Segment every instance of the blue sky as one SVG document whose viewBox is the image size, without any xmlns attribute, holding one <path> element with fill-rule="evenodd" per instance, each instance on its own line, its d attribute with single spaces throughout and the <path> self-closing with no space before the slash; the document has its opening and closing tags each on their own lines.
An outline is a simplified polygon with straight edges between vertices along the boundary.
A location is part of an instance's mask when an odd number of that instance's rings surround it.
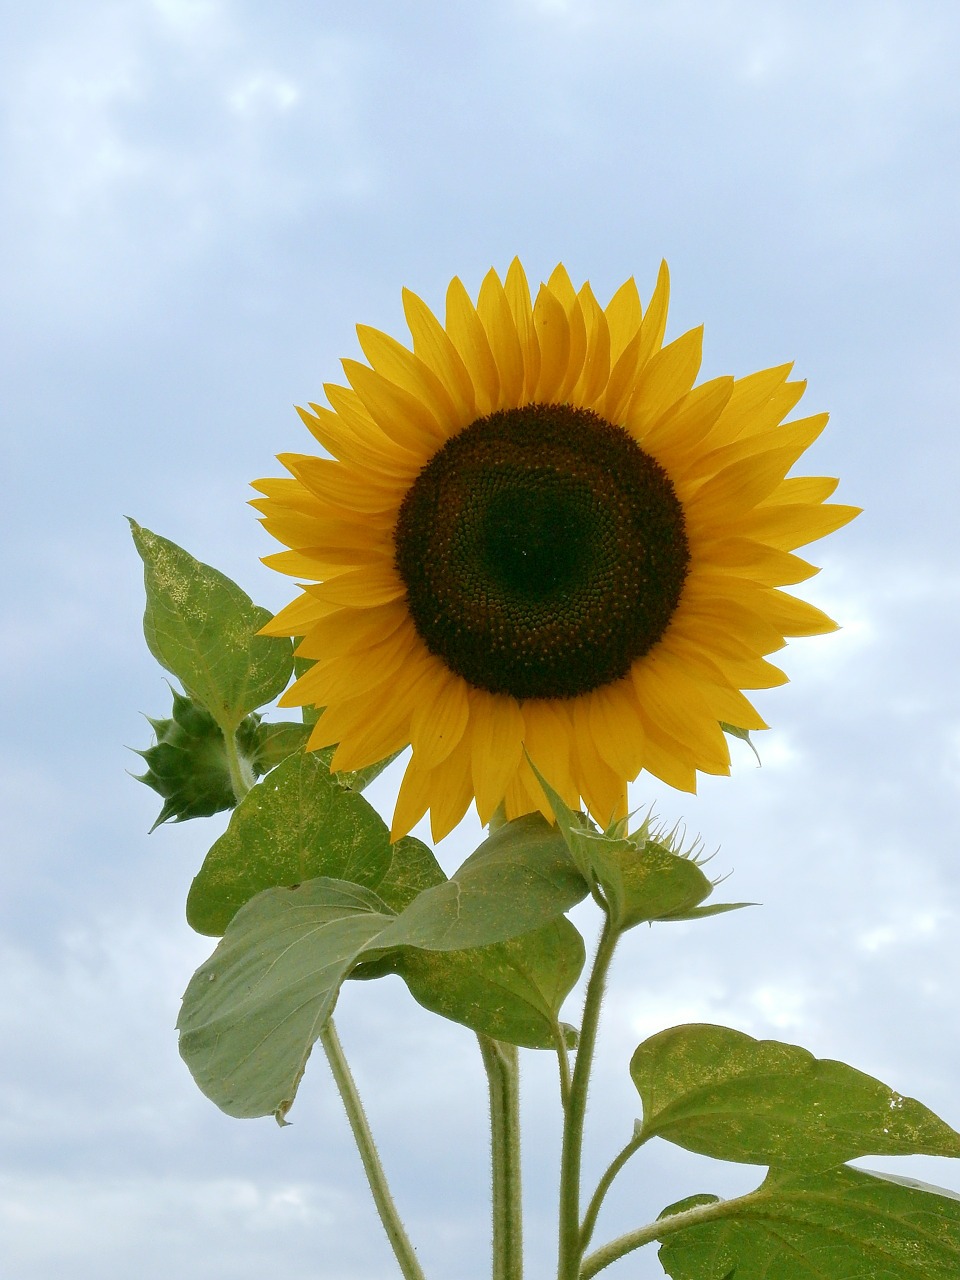
<svg viewBox="0 0 960 1280">
<path fill-rule="evenodd" d="M 209 947 L 183 923 L 183 896 L 221 819 L 146 833 L 158 806 L 125 772 L 169 695 L 141 640 L 142 584 L 124 513 L 230 573 L 263 605 L 285 604 L 290 585 L 258 563 L 272 548 L 246 504 L 250 479 L 278 472 L 272 455 L 308 443 L 291 405 L 320 397 L 364 321 L 402 336 L 401 286 L 438 305 L 453 273 L 474 292 L 485 271 L 519 254 L 535 280 L 561 260 L 604 299 L 632 273 L 647 297 L 664 256 L 673 276 L 671 334 L 705 323 L 704 378 L 793 360 L 810 383 L 802 406 L 833 417 L 802 469 L 843 476 L 840 496 L 867 511 L 812 556 L 825 570 L 804 588 L 844 629 L 786 651 L 791 685 L 763 696 L 762 768 L 738 748 L 732 779 L 708 780 L 695 800 L 640 780 L 632 797 L 701 833 L 733 896 L 763 903 L 749 914 L 631 934 L 616 969 L 588 1133 L 597 1173 L 624 1141 L 637 1108 L 624 1064 L 639 1038 L 677 1021 L 715 1020 L 851 1061 L 960 1125 L 957 826 L 960 753 L 956 467 L 959 16 L 943 2 L 512 0 L 476 5 L 214 0 L 0 0 L 0 289 L 4 502 L 0 647 L 3 675 L 0 1064 L 0 1255 L 11 1278 L 251 1280 L 269 1268 L 294 1280 L 377 1280 L 393 1272 L 323 1063 L 312 1062 L 290 1128 L 226 1119 L 197 1092 L 178 1057 L 172 1028 L 182 987 Z M 472 1037 L 421 1012 L 395 979 L 347 990 L 338 1024 L 429 1276 L 468 1280 L 485 1273 L 483 1082 Z M 622 1177 L 600 1229 L 605 1236 L 648 1219 L 680 1194 L 745 1188 L 756 1178 L 654 1143 Z M 557 1136 L 551 1062 L 526 1054 L 529 1280 L 550 1276 Z M 959 1188 L 960 1169 L 919 1158 L 896 1167 Z M 467 822 L 438 851 L 450 869 L 479 836 Z M 652 1251 L 609 1270 L 643 1280 L 662 1274 Z M 396 776 L 371 792 L 386 813 Z"/>
</svg>

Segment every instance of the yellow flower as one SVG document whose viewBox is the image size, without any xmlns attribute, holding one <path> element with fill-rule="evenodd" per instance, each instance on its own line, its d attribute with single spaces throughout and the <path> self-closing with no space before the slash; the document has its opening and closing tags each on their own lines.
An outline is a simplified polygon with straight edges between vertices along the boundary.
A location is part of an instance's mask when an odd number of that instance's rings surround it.
<svg viewBox="0 0 960 1280">
<path fill-rule="evenodd" d="M 392 826 L 396 839 L 429 811 L 435 840 L 456 826 L 473 800 L 484 823 L 503 801 L 507 818 L 550 808 L 530 768 L 528 755 L 571 807 L 583 801 L 601 825 L 626 811 L 626 784 L 644 769 L 676 788 L 695 791 L 697 772 L 727 774 L 730 754 L 719 721 L 752 730 L 767 727 L 741 691 L 782 685 L 787 677 L 765 659 L 792 637 L 831 631 L 836 625 L 815 607 L 779 590 L 817 572 L 793 550 L 846 524 L 859 509 L 825 503 L 838 481 L 786 474 L 826 425 L 826 413 L 783 423 L 805 389 L 785 365 L 738 379 L 724 376 L 694 387 L 701 360 L 700 328 L 663 345 L 669 288 L 665 263 L 645 314 L 632 278 L 601 308 L 588 283 L 577 292 L 561 265 L 532 301 L 522 267 L 515 259 L 503 282 L 491 270 L 474 305 L 458 278 L 449 284 L 444 325 L 412 292 L 402 295 L 413 350 L 380 331 L 357 326 L 366 362 L 342 361 L 349 386 L 327 385 L 328 405 L 298 412 L 330 457 L 280 455 L 292 478 L 257 481 L 265 527 L 288 548 L 265 562 L 304 581 L 301 595 L 264 629 L 267 634 L 302 637 L 298 653 L 314 662 L 281 703 L 324 707 L 307 745 L 336 747 L 333 769 L 356 770 L 412 744 Z"/>
</svg>

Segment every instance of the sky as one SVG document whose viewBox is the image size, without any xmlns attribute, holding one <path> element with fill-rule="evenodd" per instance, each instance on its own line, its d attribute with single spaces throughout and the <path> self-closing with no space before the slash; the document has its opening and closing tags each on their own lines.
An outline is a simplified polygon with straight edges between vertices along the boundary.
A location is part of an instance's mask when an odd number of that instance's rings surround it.
<svg viewBox="0 0 960 1280">
<path fill-rule="evenodd" d="M 0 866 L 0 1273 L 13 1279 L 181 1280 L 379 1280 L 396 1273 L 323 1061 L 311 1061 L 289 1127 L 226 1118 L 197 1091 L 178 1055 L 173 1027 L 183 986 L 211 948 L 183 920 L 187 887 L 226 816 L 149 831 L 158 800 L 127 775 L 170 695 L 141 638 L 142 578 L 124 514 L 181 544 L 274 610 L 289 600 L 290 584 L 258 562 L 273 549 L 247 504 L 251 479 L 280 473 L 273 455 L 309 444 L 294 412 L 357 355 L 356 322 L 404 336 L 400 292 L 407 285 L 437 308 L 454 273 L 475 293 L 483 274 L 519 255 L 535 282 L 561 261 L 604 300 L 631 274 L 648 297 L 662 257 L 671 264 L 671 336 L 705 323 L 703 379 L 796 360 L 807 414 L 829 409 L 832 422 L 800 470 L 843 477 L 838 499 L 866 508 L 856 523 L 813 549 L 823 571 L 802 590 L 843 625 L 835 635 L 793 643 L 783 658 L 791 683 L 756 700 L 772 729 L 756 737 L 763 767 L 738 743 L 730 779 L 707 779 L 693 798 L 641 777 L 630 799 L 703 837 L 728 896 L 762 905 L 714 920 L 635 930 L 622 945 L 611 984 L 588 1123 L 588 1169 L 596 1178 L 629 1135 L 639 1104 L 625 1066 L 640 1039 L 676 1022 L 720 1022 L 851 1062 L 960 1126 L 960 963 L 958 605 L 958 167 L 960 11 L 940 0 L 664 0 L 495 0 L 481 4 L 219 0 L 0 0 L 0 358 L 3 476 L 0 635 L 3 850 Z M 471 1280 L 487 1273 L 485 1086 L 473 1036 L 425 1013 L 395 978 L 346 988 L 337 1024 L 427 1276 Z M 748 1190 L 760 1172 L 698 1158 L 656 1140 L 629 1165 L 611 1193 L 598 1240 L 642 1224 L 684 1194 Z M 553 1058 L 528 1051 L 522 1059 L 529 1280 L 551 1276 L 559 1131 Z M 866 1161 L 960 1189 L 951 1161 Z M 438 846 L 451 871 L 482 837 L 474 818 Z M 648 1280 L 663 1273 L 650 1248 L 607 1272 Z M 399 781 L 395 768 L 367 793 L 386 815 Z M 590 941 L 599 922 L 583 907 L 573 914 Z"/>
</svg>

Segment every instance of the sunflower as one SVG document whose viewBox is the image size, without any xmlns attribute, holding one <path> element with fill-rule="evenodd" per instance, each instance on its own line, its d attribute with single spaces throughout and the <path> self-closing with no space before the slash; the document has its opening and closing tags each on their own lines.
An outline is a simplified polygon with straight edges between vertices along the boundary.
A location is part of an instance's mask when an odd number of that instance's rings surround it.
<svg viewBox="0 0 960 1280">
<path fill-rule="evenodd" d="M 701 328 L 663 345 L 670 285 L 665 263 L 645 313 L 632 278 L 601 308 L 587 282 L 578 292 L 559 265 L 533 301 L 521 264 L 515 259 L 503 280 L 488 272 L 474 305 L 459 278 L 449 284 L 443 325 L 416 294 L 402 294 L 413 350 L 375 328 L 357 326 L 365 362 L 343 360 L 348 386 L 326 385 L 328 405 L 297 411 L 328 456 L 280 455 L 291 478 L 256 481 L 265 528 L 288 548 L 264 562 L 303 581 L 301 594 L 264 628 L 266 634 L 301 637 L 297 653 L 313 663 L 284 696 L 281 705 L 323 707 L 307 744 L 311 750 L 338 744 L 331 767 L 355 771 L 412 744 L 394 815 L 393 838 L 406 833 L 429 810 L 435 840 L 452 830 L 473 800 L 484 824 L 502 803 L 507 819 L 537 810 L 553 816 L 528 762 L 532 760 L 570 806 L 584 804 L 602 825 L 626 813 L 626 784 L 645 770 L 675 788 L 694 792 L 698 773 L 727 774 L 731 760 L 721 722 L 749 730 L 767 727 L 742 692 L 785 684 L 785 674 L 765 659 L 790 638 L 831 631 L 836 625 L 816 607 L 780 590 L 818 571 L 793 551 L 849 522 L 859 509 L 827 503 L 837 480 L 786 475 L 826 425 L 826 413 L 783 422 L 805 390 L 786 364 L 741 378 L 719 377 L 694 387 L 701 361 Z"/>
</svg>

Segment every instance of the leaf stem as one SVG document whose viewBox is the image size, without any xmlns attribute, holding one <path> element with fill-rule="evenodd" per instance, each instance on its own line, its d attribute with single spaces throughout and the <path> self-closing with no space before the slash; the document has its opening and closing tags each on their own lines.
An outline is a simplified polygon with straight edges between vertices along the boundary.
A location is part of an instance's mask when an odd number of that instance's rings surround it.
<svg viewBox="0 0 960 1280">
<path fill-rule="evenodd" d="M 559 1253 L 558 1280 L 578 1280 L 583 1249 L 580 1228 L 580 1188 L 584 1124 L 589 1081 L 607 975 L 619 935 L 607 911 L 587 987 L 580 1035 L 565 1118 L 561 1160 Z"/>
<path fill-rule="evenodd" d="M 235 730 L 226 730 L 221 724 L 221 731 L 224 739 L 226 756 L 230 781 L 238 804 L 254 784 L 255 780 L 250 766 L 241 760 L 237 746 L 237 739 Z"/>
<path fill-rule="evenodd" d="M 333 1023 L 331 1018 L 319 1036 L 342 1099 L 380 1219 L 405 1280 L 425 1280 L 424 1274 L 396 1209 L 362 1104 Z"/>
<path fill-rule="evenodd" d="M 554 1038 L 558 1061 L 560 1084 L 561 1101 L 564 1112 L 568 1109 L 571 1084 L 571 1077 L 569 1053 L 562 1026 L 554 1025 Z"/>
<path fill-rule="evenodd" d="M 493 1227 L 493 1280 L 522 1280 L 523 1268 L 522 1241 L 522 1188 L 520 1156 L 519 1079 L 519 1055 L 516 1047 L 478 1034 L 478 1040 L 488 1080 L 490 1101 Z"/>
<path fill-rule="evenodd" d="M 580 1232 L 581 1249 L 585 1250 L 591 1239 L 602 1204 L 609 1189 L 618 1174 L 627 1162 L 648 1139 L 639 1128 L 634 1136 L 623 1148 L 611 1163 L 601 1178 L 585 1214 Z"/>
<path fill-rule="evenodd" d="M 708 1222 L 735 1216 L 747 1205 L 765 1196 L 761 1188 L 739 1197 L 698 1205 L 663 1218 L 619 1237 L 587 1256 L 583 1261 L 578 1280 L 590 1280 L 603 1269 L 626 1254 L 654 1241 L 661 1241 L 670 1236 L 692 1227 Z"/>
</svg>

